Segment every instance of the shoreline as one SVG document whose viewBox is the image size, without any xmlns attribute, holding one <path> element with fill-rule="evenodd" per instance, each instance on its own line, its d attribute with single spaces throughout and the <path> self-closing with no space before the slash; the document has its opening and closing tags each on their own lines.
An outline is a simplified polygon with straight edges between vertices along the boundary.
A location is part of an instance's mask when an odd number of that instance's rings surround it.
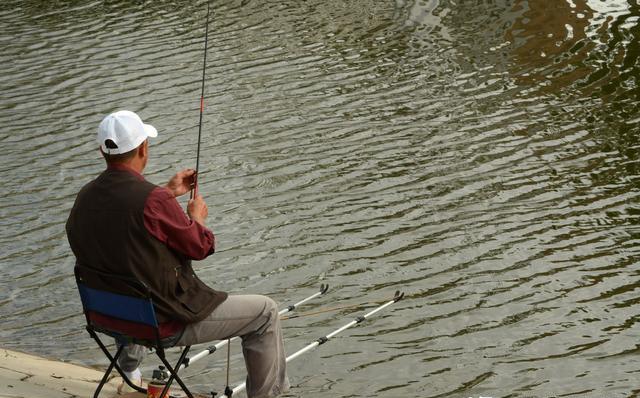
<svg viewBox="0 0 640 398">
<path fill-rule="evenodd" d="M 12 350 L 0 348 L 0 398 L 51 398 L 92 397 L 97 386 L 103 375 L 102 371 L 83 366 Z M 112 376 L 101 392 L 100 397 L 144 397 L 144 394 L 137 394 L 117 395 L 117 387 L 121 380 L 120 377 Z"/>
</svg>

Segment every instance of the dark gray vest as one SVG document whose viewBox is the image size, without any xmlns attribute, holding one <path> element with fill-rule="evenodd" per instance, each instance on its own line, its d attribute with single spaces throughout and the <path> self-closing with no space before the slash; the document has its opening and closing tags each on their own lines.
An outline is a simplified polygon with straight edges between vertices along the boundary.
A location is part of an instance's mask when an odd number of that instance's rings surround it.
<svg viewBox="0 0 640 398">
<path fill-rule="evenodd" d="M 139 178 L 127 171 L 108 169 L 83 188 L 77 197 L 66 224 L 67 236 L 78 265 L 105 272 L 134 277 L 151 288 L 159 322 L 178 321 L 189 323 L 200 321 L 210 314 L 216 306 L 226 299 L 226 293 L 213 290 L 204 284 L 194 273 L 190 260 L 173 251 L 150 234 L 144 226 L 144 208 L 147 197 L 156 186 Z M 99 278 L 87 276 L 90 280 L 84 280 L 89 286 L 123 294 L 134 293 L 129 286 L 111 286 Z"/>
</svg>

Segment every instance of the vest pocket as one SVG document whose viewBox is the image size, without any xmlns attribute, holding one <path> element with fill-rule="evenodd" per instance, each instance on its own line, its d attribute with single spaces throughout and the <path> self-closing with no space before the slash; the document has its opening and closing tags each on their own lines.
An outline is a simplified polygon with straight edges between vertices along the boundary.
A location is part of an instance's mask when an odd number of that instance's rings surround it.
<svg viewBox="0 0 640 398">
<path fill-rule="evenodd" d="M 180 273 L 177 279 L 177 297 L 184 308 L 194 314 L 198 314 L 205 308 L 208 303 L 200 292 L 196 283 L 196 279 L 192 275 Z"/>
<path fill-rule="evenodd" d="M 193 287 L 193 284 L 191 280 L 192 279 L 189 275 L 185 275 L 181 272 L 178 272 L 177 275 L 176 293 L 179 297 L 183 295 L 188 294 L 189 290 Z"/>
</svg>

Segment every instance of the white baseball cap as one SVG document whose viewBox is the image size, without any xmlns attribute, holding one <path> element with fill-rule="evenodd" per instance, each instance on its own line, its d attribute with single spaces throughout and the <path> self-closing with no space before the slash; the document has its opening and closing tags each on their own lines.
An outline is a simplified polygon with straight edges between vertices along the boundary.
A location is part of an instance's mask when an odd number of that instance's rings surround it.
<svg viewBox="0 0 640 398">
<path fill-rule="evenodd" d="M 101 149 L 106 154 L 122 154 L 130 151 L 136 148 L 141 144 L 149 137 L 157 137 L 157 129 L 148 124 L 144 124 L 141 119 L 136 113 L 125 110 L 121 110 L 108 115 L 103 119 L 98 128 L 97 139 Z M 106 140 L 111 140 L 116 147 L 106 145 Z"/>
</svg>

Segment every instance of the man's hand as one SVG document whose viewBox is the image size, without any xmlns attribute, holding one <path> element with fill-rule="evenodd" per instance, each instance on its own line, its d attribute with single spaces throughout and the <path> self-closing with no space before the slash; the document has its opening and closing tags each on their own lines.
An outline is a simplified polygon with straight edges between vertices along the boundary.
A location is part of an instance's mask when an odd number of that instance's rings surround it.
<svg viewBox="0 0 640 398">
<path fill-rule="evenodd" d="M 190 218 L 195 221 L 199 223 L 203 226 L 205 226 L 205 221 L 208 215 L 208 208 L 201 195 L 196 195 L 194 199 L 189 200 L 187 207 L 187 212 Z"/>
<path fill-rule="evenodd" d="M 169 181 L 166 186 L 173 194 L 176 197 L 183 195 L 190 191 L 193 187 L 195 183 L 195 170 L 191 169 L 186 169 L 179 172 L 174 176 Z"/>
</svg>

